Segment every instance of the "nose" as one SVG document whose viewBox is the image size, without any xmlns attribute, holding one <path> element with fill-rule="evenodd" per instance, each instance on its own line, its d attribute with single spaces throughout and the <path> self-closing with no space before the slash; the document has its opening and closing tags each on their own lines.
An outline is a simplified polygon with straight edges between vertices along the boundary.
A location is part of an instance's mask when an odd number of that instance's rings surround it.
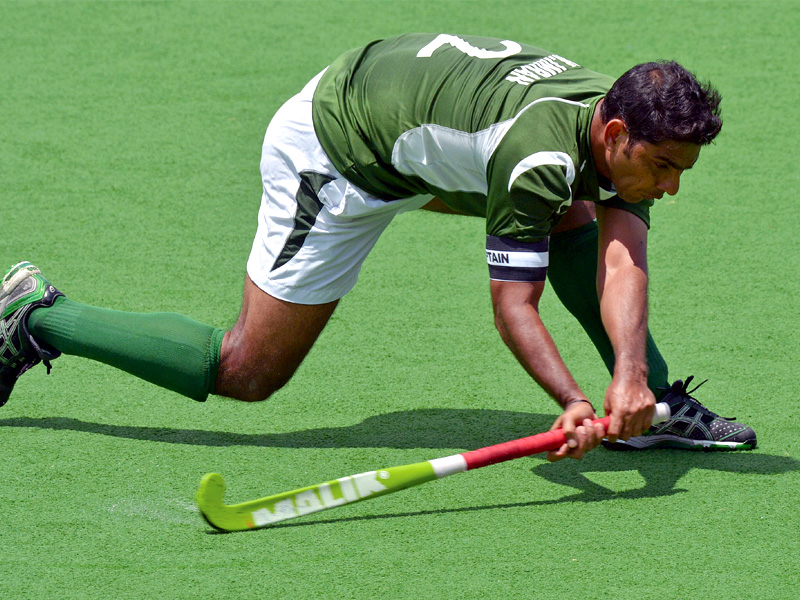
<svg viewBox="0 0 800 600">
<path fill-rule="evenodd" d="M 677 195 L 680 185 L 680 172 L 673 172 L 660 180 L 657 185 L 657 188 L 672 196 Z"/>
</svg>

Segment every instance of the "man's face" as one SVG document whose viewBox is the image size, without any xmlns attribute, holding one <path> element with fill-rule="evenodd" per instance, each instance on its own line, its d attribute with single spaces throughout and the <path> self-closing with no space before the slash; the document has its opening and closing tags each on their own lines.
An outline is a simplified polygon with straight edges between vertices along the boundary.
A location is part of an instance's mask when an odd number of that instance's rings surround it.
<svg viewBox="0 0 800 600">
<path fill-rule="evenodd" d="M 701 146 L 689 143 L 669 141 L 653 144 L 644 141 L 631 143 L 627 134 L 623 134 L 609 154 L 608 163 L 611 180 L 620 198 L 629 203 L 636 203 L 644 200 L 659 199 L 665 194 L 674 195 L 678 192 L 681 174 L 692 167 L 699 157 Z"/>
</svg>

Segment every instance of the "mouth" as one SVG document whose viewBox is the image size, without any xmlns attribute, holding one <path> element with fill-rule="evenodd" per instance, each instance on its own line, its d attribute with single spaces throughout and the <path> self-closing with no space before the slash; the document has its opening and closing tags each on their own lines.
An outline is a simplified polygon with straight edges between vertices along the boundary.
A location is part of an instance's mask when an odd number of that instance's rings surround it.
<svg viewBox="0 0 800 600">
<path fill-rule="evenodd" d="M 632 195 L 617 193 L 625 202 L 634 204 L 645 201 L 650 201 L 659 200 L 663 197 L 663 193 L 657 193 L 649 195 L 647 194 L 640 194 Z"/>
</svg>

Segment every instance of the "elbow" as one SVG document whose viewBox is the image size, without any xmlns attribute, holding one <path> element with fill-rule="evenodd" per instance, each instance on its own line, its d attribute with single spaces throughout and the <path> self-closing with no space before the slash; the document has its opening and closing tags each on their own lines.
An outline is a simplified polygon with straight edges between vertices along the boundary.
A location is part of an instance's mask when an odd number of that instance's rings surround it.
<svg viewBox="0 0 800 600">
<path fill-rule="evenodd" d="M 493 310 L 494 324 L 495 328 L 503 339 L 506 340 L 508 335 L 508 329 L 506 317 L 506 312 L 501 302 L 495 301 L 493 304 Z"/>
<path fill-rule="evenodd" d="M 496 303 L 494 306 L 494 322 L 495 328 L 505 343 L 509 345 L 514 336 L 512 332 L 520 327 L 520 323 L 525 319 L 525 312 L 524 308 L 506 304 Z"/>
<path fill-rule="evenodd" d="M 494 318 L 494 322 L 495 328 L 503 339 L 506 339 L 508 330 L 504 319 L 501 312 L 495 309 Z"/>
<path fill-rule="evenodd" d="M 503 339 L 508 341 L 513 331 L 517 331 L 532 319 L 538 318 L 538 304 L 544 284 L 543 282 L 504 282 L 492 280 L 492 302 L 495 327 Z"/>
</svg>

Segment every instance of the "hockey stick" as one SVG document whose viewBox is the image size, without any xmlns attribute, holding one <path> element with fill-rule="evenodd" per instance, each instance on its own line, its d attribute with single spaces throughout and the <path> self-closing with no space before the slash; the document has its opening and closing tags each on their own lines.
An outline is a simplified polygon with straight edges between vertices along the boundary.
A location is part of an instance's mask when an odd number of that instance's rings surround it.
<svg viewBox="0 0 800 600">
<path fill-rule="evenodd" d="M 359 501 L 384 495 L 450 475 L 542 452 L 558 449 L 565 441 L 563 430 L 559 429 L 467 452 L 422 462 L 358 474 L 234 505 L 226 505 L 222 502 L 226 484 L 220 474 L 208 473 L 201 480 L 196 496 L 197 503 L 204 519 L 213 527 L 221 531 L 239 531 L 263 527 L 289 519 Z M 671 416 L 667 403 L 658 403 L 652 423 L 664 422 Z M 593 421 L 608 428 L 610 416 Z"/>
</svg>

